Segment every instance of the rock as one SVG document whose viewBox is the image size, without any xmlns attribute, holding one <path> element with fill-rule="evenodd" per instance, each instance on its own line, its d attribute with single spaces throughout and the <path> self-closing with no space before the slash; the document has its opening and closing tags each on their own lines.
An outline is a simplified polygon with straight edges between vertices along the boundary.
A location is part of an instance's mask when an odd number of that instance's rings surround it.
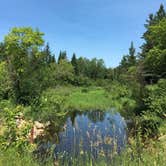
<svg viewBox="0 0 166 166">
<path fill-rule="evenodd" d="M 45 129 L 45 125 L 44 124 L 37 121 L 35 121 L 33 126 L 29 134 L 29 138 L 31 143 L 33 143 L 35 139 L 39 136 L 43 136 L 44 134 Z"/>
<path fill-rule="evenodd" d="M 23 127 L 27 124 L 26 121 L 21 119 L 18 123 L 16 120 L 17 126 L 19 129 Z"/>
<path fill-rule="evenodd" d="M 166 135 L 164 135 L 160 137 L 157 139 L 161 141 L 166 141 Z"/>
<path fill-rule="evenodd" d="M 34 127 L 36 127 L 38 129 L 44 129 L 45 128 L 44 124 L 37 121 L 34 122 Z"/>
<path fill-rule="evenodd" d="M 16 124 L 18 128 L 19 129 L 26 125 L 27 122 L 24 120 L 24 116 L 23 113 L 19 113 L 19 114 L 15 116 L 16 122 Z"/>
</svg>

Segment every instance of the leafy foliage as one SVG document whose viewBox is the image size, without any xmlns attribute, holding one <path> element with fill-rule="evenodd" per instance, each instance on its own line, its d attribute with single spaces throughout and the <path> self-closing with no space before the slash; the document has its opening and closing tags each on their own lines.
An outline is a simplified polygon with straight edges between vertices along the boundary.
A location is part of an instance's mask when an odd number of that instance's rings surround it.
<svg viewBox="0 0 166 166">
<path fill-rule="evenodd" d="M 36 94 L 35 95 L 36 89 L 35 91 L 36 86 L 31 86 L 33 84 L 30 79 L 30 66 L 33 65 L 29 62 L 33 62 L 34 66 L 37 63 L 39 58 L 41 54 L 38 50 L 43 44 L 44 42 L 42 38 L 43 34 L 37 30 L 33 30 L 32 28 L 28 27 L 24 27 L 22 28 L 13 28 L 10 32 L 5 38 L 5 53 L 7 61 L 8 69 L 12 83 L 12 86 L 15 97 L 17 102 L 21 103 L 25 103 L 28 102 L 27 96 L 33 98 Z M 27 87 L 30 85 L 31 87 Z"/>
<path fill-rule="evenodd" d="M 5 130 L 3 136 L 1 136 L 1 145 L 3 149 L 6 149 L 12 147 L 17 148 L 18 151 L 21 152 L 25 150 L 26 149 L 28 150 L 30 146 L 28 138 L 28 134 L 30 130 L 31 124 L 32 123 L 26 123 L 26 122 L 21 125 L 18 130 L 18 125 L 16 119 L 20 117 L 21 116 L 23 116 L 23 112 L 25 112 L 25 108 L 24 107 L 20 106 L 19 106 L 11 108 L 5 107 L 4 110 L 5 124 L 4 122 Z M 30 109 L 28 108 L 26 108 L 26 109 Z"/>
<path fill-rule="evenodd" d="M 12 89 L 11 84 L 9 73 L 7 69 L 7 65 L 6 62 L 1 62 L 0 65 L 0 98 L 3 99 L 8 99 L 10 94 L 12 93 Z"/>
<path fill-rule="evenodd" d="M 114 107 L 122 113 L 126 117 L 132 119 L 134 123 L 133 128 L 137 137 L 140 133 L 143 138 L 158 137 L 160 133 L 160 129 L 165 121 L 166 113 L 166 79 L 165 81 L 166 72 L 166 13 L 162 4 L 159 10 L 154 14 L 150 14 L 145 26 L 146 30 L 143 35 L 144 43 L 141 48 L 141 52 L 137 54 L 132 41 L 127 55 L 124 55 L 119 66 L 115 68 L 106 68 L 103 60 L 95 58 L 91 59 L 80 57 L 78 59 L 74 53 L 70 62 L 65 51 L 61 51 L 56 64 L 55 56 L 52 53 L 48 43 L 44 46 L 43 33 L 36 29 L 35 30 L 30 27 L 15 27 L 5 37 L 4 42 L 0 42 L 0 113 L 1 117 L 0 122 L 2 129 L 0 133 L 1 148 L 4 154 L 11 153 L 10 149 L 18 150 L 18 154 L 32 148 L 29 144 L 27 135 L 34 119 L 51 122 L 59 132 L 62 128 L 58 127 L 60 123 L 66 121 L 65 116 L 69 111 L 76 110 L 85 110 L 108 109 Z M 136 145 L 132 145 L 131 152 L 124 153 L 121 157 L 130 158 L 126 163 L 131 165 L 136 163 L 143 164 L 156 162 L 160 164 L 163 162 L 160 155 L 156 157 L 154 162 L 144 148 L 141 143 L 135 140 Z M 24 115 L 32 120 L 27 120 L 21 128 L 18 128 L 17 117 Z M 118 160 L 120 166 L 123 164 L 123 160 Z M 14 104 L 9 101 L 14 98 Z M 5 162 L 0 159 L 0 164 Z M 92 165 L 92 160 L 87 162 Z M 21 158 L 17 154 L 15 158 Z M 73 164 L 78 163 L 74 159 Z M 105 162 L 101 160 L 101 166 Z M 143 157 L 144 154 L 148 156 L 147 158 Z M 113 164 L 117 163 L 113 159 Z"/>
</svg>

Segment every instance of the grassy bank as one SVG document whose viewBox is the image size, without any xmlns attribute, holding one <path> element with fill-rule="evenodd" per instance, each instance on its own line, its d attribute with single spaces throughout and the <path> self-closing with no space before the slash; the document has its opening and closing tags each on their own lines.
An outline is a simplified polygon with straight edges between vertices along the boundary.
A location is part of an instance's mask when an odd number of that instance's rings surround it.
<svg viewBox="0 0 166 166">
<path fill-rule="evenodd" d="M 42 94 L 42 100 L 41 102 L 47 101 L 48 104 L 54 104 L 58 102 L 59 100 L 59 104 L 63 105 L 61 109 L 65 111 L 72 110 L 83 110 L 81 111 L 90 110 L 107 110 L 114 107 L 118 110 L 124 109 L 129 110 L 134 108 L 136 103 L 135 102 L 135 101 L 131 99 L 131 94 L 126 91 L 125 87 L 121 87 L 116 85 L 112 85 L 112 86 L 108 88 L 96 87 L 87 87 L 89 88 L 81 87 L 59 87 L 55 89 L 49 89 Z M 58 101 L 54 103 L 55 100 Z"/>
<path fill-rule="evenodd" d="M 42 94 L 38 105 L 35 105 L 31 107 L 17 107 L 8 101 L 3 102 L 2 101 L 0 105 L 1 109 L 8 108 L 10 111 L 9 117 L 13 116 L 14 117 L 13 113 L 17 113 L 20 112 L 25 113 L 25 119 L 34 118 L 36 115 L 36 121 L 40 117 L 41 121 L 45 119 L 43 118 L 58 117 L 53 120 L 57 123 L 63 121 L 64 116 L 68 111 L 77 110 L 85 111 L 98 109 L 103 110 L 107 110 L 113 107 L 126 113 L 130 115 L 130 110 L 134 109 L 136 105 L 135 101 L 131 99 L 131 93 L 125 87 L 114 84 L 111 85 L 113 86 L 104 88 L 98 87 L 87 87 L 89 88 L 81 87 L 74 87 L 70 86 L 66 87 L 58 87 L 54 89 L 48 89 Z M 147 144 L 132 138 L 129 145 L 121 155 L 115 155 L 110 165 L 122 166 L 120 165 L 126 166 L 130 165 L 133 166 L 138 165 L 157 166 L 159 165 L 164 166 L 166 159 L 165 139 L 158 141 L 152 141 Z M 32 154 L 27 152 L 19 153 L 17 149 L 17 145 L 19 146 L 20 141 L 16 141 L 16 147 L 12 148 L 12 147 L 5 151 L 0 151 L 0 165 L 14 166 L 21 165 L 30 166 L 35 166 L 40 165 L 32 156 Z M 73 159 L 72 164 L 74 166 L 79 164 L 81 166 L 88 166 L 90 165 L 103 166 L 108 164 L 102 159 L 94 163 L 91 159 L 87 158 L 86 163 L 81 156 L 77 159 Z M 161 132 L 164 136 L 166 133 L 164 122 L 160 129 Z M 44 165 L 53 165 L 52 158 Z M 34 106 L 36 107 L 36 111 L 32 109 Z M 0 130 L 1 134 L 4 130 Z M 1 117 L 6 115 L 1 114 Z M 23 137 L 20 137 L 21 142 Z M 28 117 L 26 113 L 30 114 Z M 10 122 L 13 122 L 12 118 Z M 66 163 L 67 166 L 67 160 Z"/>
<path fill-rule="evenodd" d="M 111 95 L 108 95 L 105 90 L 101 88 L 94 87 L 92 88 L 76 88 L 78 89 L 74 91 L 66 98 L 65 109 L 85 110 L 94 110 L 98 109 L 102 110 L 109 109 L 111 106 Z"/>
<path fill-rule="evenodd" d="M 166 158 L 166 151 L 160 142 L 149 142 L 150 144 L 147 148 L 143 148 L 141 143 L 133 140 L 132 144 L 127 148 L 126 147 L 125 151 L 120 154 L 115 155 L 110 162 L 106 161 L 105 160 L 103 155 L 103 157 L 96 160 L 91 159 L 87 156 L 86 158 L 81 156 L 72 160 L 72 166 L 101 166 L 107 166 L 108 164 L 111 166 L 135 166 L 139 165 L 150 166 L 165 166 Z M 53 166 L 53 162 L 52 158 L 48 159 L 44 164 L 37 162 L 32 155 L 32 154 L 25 152 L 20 154 L 13 148 L 11 148 L 5 151 L 0 151 L 0 166 L 38 166 L 40 165 Z M 64 161 L 59 163 L 59 166 L 68 166 L 69 163 L 67 159 Z"/>
<path fill-rule="evenodd" d="M 19 153 L 18 152 L 15 148 L 11 148 L 5 151 L 0 151 L 0 166 L 38 166 L 39 164 L 33 160 L 33 156 L 30 154 L 25 152 L 24 155 L 22 152 L 21 154 Z"/>
</svg>

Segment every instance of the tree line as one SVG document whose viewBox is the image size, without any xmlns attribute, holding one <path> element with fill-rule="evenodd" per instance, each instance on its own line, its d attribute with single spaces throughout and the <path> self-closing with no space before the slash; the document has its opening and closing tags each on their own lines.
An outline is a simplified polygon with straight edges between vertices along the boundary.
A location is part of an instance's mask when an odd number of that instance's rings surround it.
<svg viewBox="0 0 166 166">
<path fill-rule="evenodd" d="M 45 46 L 43 38 L 44 33 L 43 33 L 36 29 L 32 29 L 31 27 L 15 27 L 5 36 L 4 41 L 0 43 L 0 50 L 1 78 L 1 82 L 6 84 L 6 88 L 1 87 L 1 96 L 5 98 L 13 97 L 17 103 L 27 104 L 30 103 L 32 99 L 34 99 L 39 96 L 42 91 L 49 87 L 54 87 L 58 85 L 67 84 L 71 84 L 77 86 L 90 84 L 91 80 L 104 79 L 106 76 L 106 68 L 103 60 L 94 58 L 92 60 L 82 57 L 77 58 L 75 53 L 73 55 L 71 61 L 68 59 L 66 51 L 60 51 L 59 56 L 56 63 L 55 55 L 51 51 L 48 42 Z"/>
<path fill-rule="evenodd" d="M 114 80 L 125 83 L 132 84 L 139 83 L 143 85 L 155 83 L 161 78 L 165 78 L 166 72 L 166 13 L 162 4 L 156 14 L 150 14 L 145 25 L 146 30 L 142 37 L 144 40 L 140 53 L 136 53 L 133 42 L 131 42 L 128 55 L 124 55 L 119 65 L 115 68 L 107 68 L 104 63 L 103 59 L 98 59 L 96 58 L 90 59 L 83 57 L 77 57 L 74 52 L 71 60 L 68 59 L 66 51 L 60 51 L 57 61 L 54 54 L 51 51 L 49 44 L 45 42 L 43 38 L 44 34 L 37 29 L 33 29 L 30 27 L 16 27 L 10 30 L 10 32 L 5 36 L 3 41 L 0 44 L 0 94 L 1 98 L 8 98 L 12 96 L 15 101 L 19 103 L 27 104 L 38 97 L 42 91 L 50 87 L 54 87 L 58 85 L 69 84 L 76 86 L 90 85 L 94 83 L 101 85 L 109 83 Z"/>
</svg>

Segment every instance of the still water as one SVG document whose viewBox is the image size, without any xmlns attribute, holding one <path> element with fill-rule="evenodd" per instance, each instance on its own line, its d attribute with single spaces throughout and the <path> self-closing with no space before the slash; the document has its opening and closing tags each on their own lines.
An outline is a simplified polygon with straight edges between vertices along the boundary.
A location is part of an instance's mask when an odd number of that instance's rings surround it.
<svg viewBox="0 0 166 166">
<path fill-rule="evenodd" d="M 52 143 L 55 139 L 54 146 L 55 144 L 54 153 L 54 160 L 69 161 L 73 159 L 78 158 L 81 156 L 88 156 L 94 160 L 101 157 L 105 158 L 107 160 L 111 159 L 114 154 L 118 154 L 125 146 L 127 137 L 125 120 L 121 116 L 119 113 L 111 111 L 106 112 L 98 111 L 89 111 L 82 113 L 78 112 L 74 112 L 66 117 L 64 120 L 63 126 L 62 123 L 59 131 L 54 132 L 58 127 L 53 127 L 48 131 L 52 132 Z M 47 144 L 48 146 L 48 141 Z"/>
</svg>

